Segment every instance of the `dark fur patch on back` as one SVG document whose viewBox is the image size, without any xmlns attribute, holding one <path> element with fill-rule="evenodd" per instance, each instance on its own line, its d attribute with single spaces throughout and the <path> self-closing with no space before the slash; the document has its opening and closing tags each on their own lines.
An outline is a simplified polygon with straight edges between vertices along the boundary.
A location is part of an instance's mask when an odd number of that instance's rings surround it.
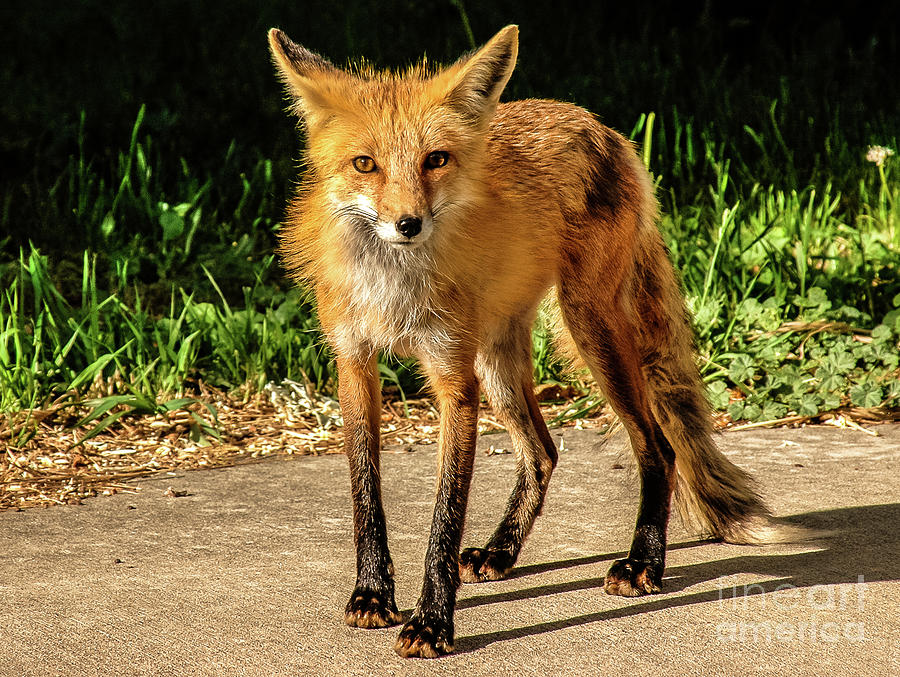
<svg viewBox="0 0 900 677">
<path fill-rule="evenodd" d="M 607 143 L 601 146 L 598 139 L 589 138 L 585 140 L 587 154 L 591 161 L 590 171 L 585 186 L 585 207 L 588 214 L 592 217 L 597 217 L 609 210 L 616 211 L 623 201 L 621 177 L 615 172 L 615 160 L 613 156 L 614 150 L 619 150 L 615 146 L 611 149 Z M 611 141 L 608 136 L 604 141 Z"/>
<path fill-rule="evenodd" d="M 579 223 L 608 218 L 620 210 L 624 204 L 635 201 L 637 197 L 631 183 L 623 178 L 622 171 L 623 164 L 627 165 L 627 154 L 632 152 L 614 132 L 604 127 L 585 129 L 577 135 L 574 145 L 576 151 L 582 154 L 587 165 L 587 171 L 583 176 L 584 199 L 583 206 L 577 211 L 571 210 L 563 216 L 571 223 Z"/>
</svg>

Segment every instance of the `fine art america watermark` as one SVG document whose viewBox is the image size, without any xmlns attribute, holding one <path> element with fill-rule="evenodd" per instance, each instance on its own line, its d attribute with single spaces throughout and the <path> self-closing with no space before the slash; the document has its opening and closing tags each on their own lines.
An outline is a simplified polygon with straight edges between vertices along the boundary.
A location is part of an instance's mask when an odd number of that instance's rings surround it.
<svg viewBox="0 0 900 677">
<path fill-rule="evenodd" d="M 755 598 L 754 609 L 767 608 L 786 611 L 800 609 L 802 617 L 795 613 L 781 620 L 752 620 L 740 619 L 719 623 L 716 627 L 718 640 L 738 643 L 749 642 L 793 642 L 814 643 L 861 642 L 866 640 L 864 623 L 861 619 L 865 603 L 865 578 L 859 574 L 856 585 L 823 585 L 801 586 L 781 584 L 770 590 L 761 584 L 719 586 L 719 604 L 736 611 L 750 608 L 750 599 Z"/>
</svg>

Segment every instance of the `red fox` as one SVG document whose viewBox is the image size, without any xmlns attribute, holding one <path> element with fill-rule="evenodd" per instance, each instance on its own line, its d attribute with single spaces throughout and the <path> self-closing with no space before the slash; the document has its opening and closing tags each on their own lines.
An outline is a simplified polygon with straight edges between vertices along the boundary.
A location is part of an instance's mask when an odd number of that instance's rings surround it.
<svg viewBox="0 0 900 677">
<path fill-rule="evenodd" d="M 441 409 L 438 486 L 420 599 L 394 645 L 400 656 L 434 657 L 453 651 L 455 594 L 459 583 L 501 579 L 509 573 L 539 512 L 558 456 L 534 395 L 529 336 L 538 305 L 554 286 L 566 341 L 590 369 L 627 431 L 640 469 L 641 501 L 629 556 L 614 563 L 605 577 L 605 592 L 631 597 L 660 591 L 672 495 L 706 534 L 733 542 L 754 542 L 771 529 L 768 512 L 748 475 L 725 458 L 713 445 L 708 407 L 693 357 L 692 335 L 677 282 L 659 231 L 653 186 L 631 143 L 576 105 L 548 100 L 498 102 L 517 60 L 518 28 L 508 25 L 479 50 L 440 70 L 417 65 L 402 73 L 378 72 L 364 65 L 347 72 L 298 45 L 276 28 L 268 33 L 273 59 L 307 135 L 306 172 L 289 209 L 280 249 L 288 270 L 314 288 L 322 329 L 335 354 L 353 501 L 358 578 L 344 614 L 347 625 L 373 629 L 399 623 L 380 487 L 380 391 L 376 360 L 379 350 L 417 357 Z M 475 450 L 479 398 L 482 391 L 510 433 L 516 453 L 518 480 L 500 524 L 485 546 L 459 551 Z"/>
</svg>

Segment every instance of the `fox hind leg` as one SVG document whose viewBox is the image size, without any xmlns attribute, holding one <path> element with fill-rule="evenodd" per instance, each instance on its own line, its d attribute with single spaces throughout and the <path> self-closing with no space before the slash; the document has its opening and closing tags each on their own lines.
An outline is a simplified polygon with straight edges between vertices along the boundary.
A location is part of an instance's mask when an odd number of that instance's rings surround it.
<svg viewBox="0 0 900 677">
<path fill-rule="evenodd" d="M 604 589 L 612 595 L 635 596 L 659 591 L 665 562 L 666 535 L 672 495 L 676 477 L 674 452 L 652 413 L 648 398 L 648 387 L 643 373 L 634 327 L 622 304 L 621 287 L 610 289 L 582 270 L 563 272 L 558 289 L 559 301 L 567 327 L 580 352 L 627 431 L 638 463 L 641 486 L 641 499 L 634 536 L 628 557 L 614 563 L 607 574 Z"/>
<path fill-rule="evenodd" d="M 516 483 L 499 526 L 483 548 L 467 548 L 460 554 L 460 576 L 465 583 L 503 579 L 515 563 L 523 543 L 541 509 L 552 472 L 557 462 L 557 450 L 544 421 L 534 394 L 531 360 L 530 322 L 520 319 L 511 322 L 504 333 L 488 343 L 479 353 L 476 366 L 481 385 L 497 416 L 509 432 L 516 455 Z"/>
</svg>

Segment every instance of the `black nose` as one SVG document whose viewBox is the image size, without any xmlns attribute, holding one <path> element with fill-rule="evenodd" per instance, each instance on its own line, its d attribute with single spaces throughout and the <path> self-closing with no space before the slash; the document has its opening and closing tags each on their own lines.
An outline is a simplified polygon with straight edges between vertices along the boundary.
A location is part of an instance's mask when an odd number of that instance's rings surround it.
<svg viewBox="0 0 900 677">
<path fill-rule="evenodd" d="M 403 216 L 396 224 L 397 231 L 406 238 L 411 238 L 417 235 L 421 230 L 422 221 L 421 218 L 413 216 Z"/>
</svg>

